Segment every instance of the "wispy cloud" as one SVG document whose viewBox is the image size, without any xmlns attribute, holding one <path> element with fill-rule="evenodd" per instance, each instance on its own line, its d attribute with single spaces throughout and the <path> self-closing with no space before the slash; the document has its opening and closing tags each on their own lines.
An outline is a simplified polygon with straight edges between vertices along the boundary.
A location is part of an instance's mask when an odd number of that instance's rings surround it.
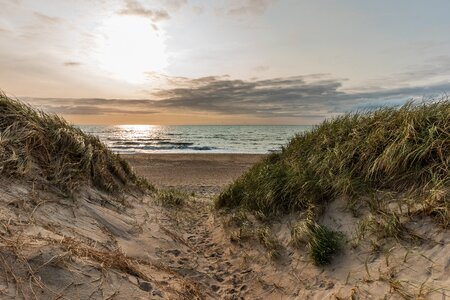
<svg viewBox="0 0 450 300">
<path fill-rule="evenodd" d="M 371 89 L 375 88 L 381 89 L 381 87 L 396 86 L 405 86 L 422 84 L 433 81 L 436 82 L 445 78 L 450 78 L 450 56 L 446 55 L 442 55 L 431 58 L 420 64 L 410 65 L 400 72 L 393 73 L 382 77 L 369 80 L 365 83 L 366 88 Z"/>
<path fill-rule="evenodd" d="M 50 24 L 56 24 L 61 22 L 62 20 L 61 18 L 57 17 L 48 16 L 48 15 L 37 12 L 34 12 L 34 16 L 40 21 L 43 23 Z"/>
<path fill-rule="evenodd" d="M 89 98 L 83 98 L 79 99 L 75 98 L 24 98 L 27 102 L 48 112 L 67 115 L 100 115 L 123 114 L 152 114 L 157 112 L 158 110 L 153 101 L 144 99 L 139 99 L 135 100 L 131 99 L 111 99 Z M 150 109 L 150 107 L 154 107 L 154 109 Z"/>
<path fill-rule="evenodd" d="M 228 6 L 226 13 L 229 15 L 239 16 L 257 14 L 261 14 L 265 12 L 273 3 L 278 0 L 240 0 L 238 1 L 229 1 Z"/>
<path fill-rule="evenodd" d="M 154 111 L 146 110 L 129 110 L 121 108 L 107 107 L 102 107 L 91 105 L 92 106 L 86 105 L 77 105 L 73 106 L 61 105 L 54 105 L 47 108 L 47 111 L 51 113 L 61 114 L 68 115 L 100 115 L 123 114 L 143 114 L 143 115 L 156 113 Z"/>
<path fill-rule="evenodd" d="M 82 65 L 80 62 L 72 61 L 66 61 L 65 63 L 64 61 L 64 66 L 70 67 L 74 67 Z"/>
<path fill-rule="evenodd" d="M 165 10 L 157 10 L 149 9 L 145 7 L 139 2 L 136 0 L 125 0 L 125 8 L 119 11 L 119 14 L 124 15 L 128 15 L 144 17 L 149 18 L 151 21 L 156 22 L 169 19 L 170 17 L 169 13 Z"/>
<path fill-rule="evenodd" d="M 256 66 L 254 69 L 255 71 L 260 72 L 264 72 L 269 70 L 271 68 L 267 65 L 258 65 L 260 66 Z"/>
<path fill-rule="evenodd" d="M 165 6 L 171 10 L 177 10 L 184 6 L 184 5 L 188 4 L 188 1 L 186 0 L 164 0 L 162 1 Z"/>
</svg>

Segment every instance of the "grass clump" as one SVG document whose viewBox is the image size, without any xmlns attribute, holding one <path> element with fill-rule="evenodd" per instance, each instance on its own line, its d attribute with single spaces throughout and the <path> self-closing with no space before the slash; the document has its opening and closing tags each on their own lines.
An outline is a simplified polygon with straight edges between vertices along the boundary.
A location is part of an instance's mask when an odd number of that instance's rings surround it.
<svg viewBox="0 0 450 300">
<path fill-rule="evenodd" d="M 325 265 L 330 263 L 333 256 L 337 253 L 342 249 L 343 237 L 342 233 L 334 231 L 323 225 L 316 224 L 311 230 L 309 241 L 308 245 L 310 249 L 310 254 L 313 261 L 317 265 Z"/>
<path fill-rule="evenodd" d="M 166 207 L 173 208 L 181 207 L 185 205 L 187 199 L 189 199 L 189 195 L 185 193 L 178 190 L 172 189 L 160 189 L 156 194 L 157 201 L 162 205 Z"/>
<path fill-rule="evenodd" d="M 329 229 L 327 226 L 316 223 L 313 219 L 310 218 L 311 214 L 309 213 L 307 217 L 297 222 L 292 226 L 291 231 L 292 244 L 297 247 L 298 247 L 306 243 L 310 251 L 311 258 L 316 265 L 325 265 L 330 263 L 334 255 L 338 253 L 342 248 L 344 240 L 344 235 L 340 232 Z"/>
<path fill-rule="evenodd" d="M 151 185 L 136 175 L 126 161 L 110 151 L 97 137 L 83 133 L 80 129 L 68 124 L 65 120 L 54 114 L 47 114 L 17 100 L 7 97 L 4 93 L 0 93 L 0 175 L 6 177 L 26 178 L 53 186 L 66 195 L 70 195 L 83 185 L 90 185 L 101 190 L 111 193 L 116 193 L 132 187 L 136 187 L 142 190 L 152 189 Z"/>
<path fill-rule="evenodd" d="M 311 224 L 317 223 L 321 213 L 328 202 L 340 197 L 348 199 L 348 204 L 358 208 L 365 197 L 383 192 L 396 193 L 416 200 L 410 205 L 414 206 L 414 214 L 431 216 L 446 228 L 450 223 L 450 101 L 443 100 L 430 103 L 417 105 L 409 103 L 399 108 L 383 108 L 373 111 L 347 114 L 324 122 L 310 131 L 299 134 L 279 153 L 271 154 L 255 165 L 220 194 L 215 203 L 217 208 L 241 208 L 252 212 L 256 215 L 279 216 L 295 212 L 311 211 Z M 332 236 L 329 232 L 319 227 L 317 234 Z M 307 239 L 315 235 L 308 234 Z"/>
</svg>

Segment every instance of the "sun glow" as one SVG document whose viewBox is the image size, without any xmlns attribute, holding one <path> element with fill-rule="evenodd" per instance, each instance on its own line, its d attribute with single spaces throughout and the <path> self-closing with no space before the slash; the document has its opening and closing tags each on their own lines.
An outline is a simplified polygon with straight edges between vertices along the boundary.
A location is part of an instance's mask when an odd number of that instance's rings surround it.
<svg viewBox="0 0 450 300">
<path fill-rule="evenodd" d="M 146 72 L 154 72 L 163 70 L 167 63 L 166 47 L 163 33 L 159 32 L 152 28 L 150 21 L 142 18 L 127 16 L 114 16 L 104 21 L 100 27 L 99 44 L 99 48 L 97 54 L 97 59 L 101 68 L 105 70 L 115 77 L 133 83 L 142 83 L 146 78 Z"/>
</svg>

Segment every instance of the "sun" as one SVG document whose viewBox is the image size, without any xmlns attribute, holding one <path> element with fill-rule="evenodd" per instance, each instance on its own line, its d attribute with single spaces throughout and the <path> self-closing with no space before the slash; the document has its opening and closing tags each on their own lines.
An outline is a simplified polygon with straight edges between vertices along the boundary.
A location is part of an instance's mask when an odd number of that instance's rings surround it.
<svg viewBox="0 0 450 300">
<path fill-rule="evenodd" d="M 142 83 L 146 78 L 145 72 L 157 72 L 163 70 L 167 65 L 167 61 L 166 48 L 164 34 L 155 30 L 148 19 L 130 16 L 113 16 L 103 21 L 99 29 L 98 39 L 97 43 L 99 46 L 96 54 L 98 63 L 101 68 L 117 78 L 132 83 Z"/>
</svg>

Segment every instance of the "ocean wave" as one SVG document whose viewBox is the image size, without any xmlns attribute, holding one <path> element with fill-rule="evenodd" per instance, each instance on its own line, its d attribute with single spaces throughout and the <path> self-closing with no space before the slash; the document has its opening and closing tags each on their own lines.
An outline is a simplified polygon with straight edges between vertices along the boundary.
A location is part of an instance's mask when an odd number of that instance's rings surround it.
<svg viewBox="0 0 450 300">
<path fill-rule="evenodd" d="M 130 152 L 142 150 L 151 151 L 156 151 L 160 150 L 164 151 L 173 150 L 184 150 L 205 151 L 209 151 L 218 149 L 217 147 L 207 146 L 184 146 L 180 145 L 174 146 L 141 146 L 131 147 L 127 146 L 123 145 L 125 146 L 115 146 L 111 147 L 113 151 L 130 151 Z"/>
<path fill-rule="evenodd" d="M 285 146 L 289 139 L 296 134 L 311 127 L 305 126 L 168 126 L 154 127 L 154 130 L 150 131 L 146 128 L 141 129 L 137 128 L 128 129 L 121 126 L 92 126 L 81 126 L 86 131 L 98 136 L 103 141 L 114 151 L 119 153 L 172 152 L 210 152 L 233 153 L 267 153 L 280 151 L 282 146 Z"/>
</svg>

